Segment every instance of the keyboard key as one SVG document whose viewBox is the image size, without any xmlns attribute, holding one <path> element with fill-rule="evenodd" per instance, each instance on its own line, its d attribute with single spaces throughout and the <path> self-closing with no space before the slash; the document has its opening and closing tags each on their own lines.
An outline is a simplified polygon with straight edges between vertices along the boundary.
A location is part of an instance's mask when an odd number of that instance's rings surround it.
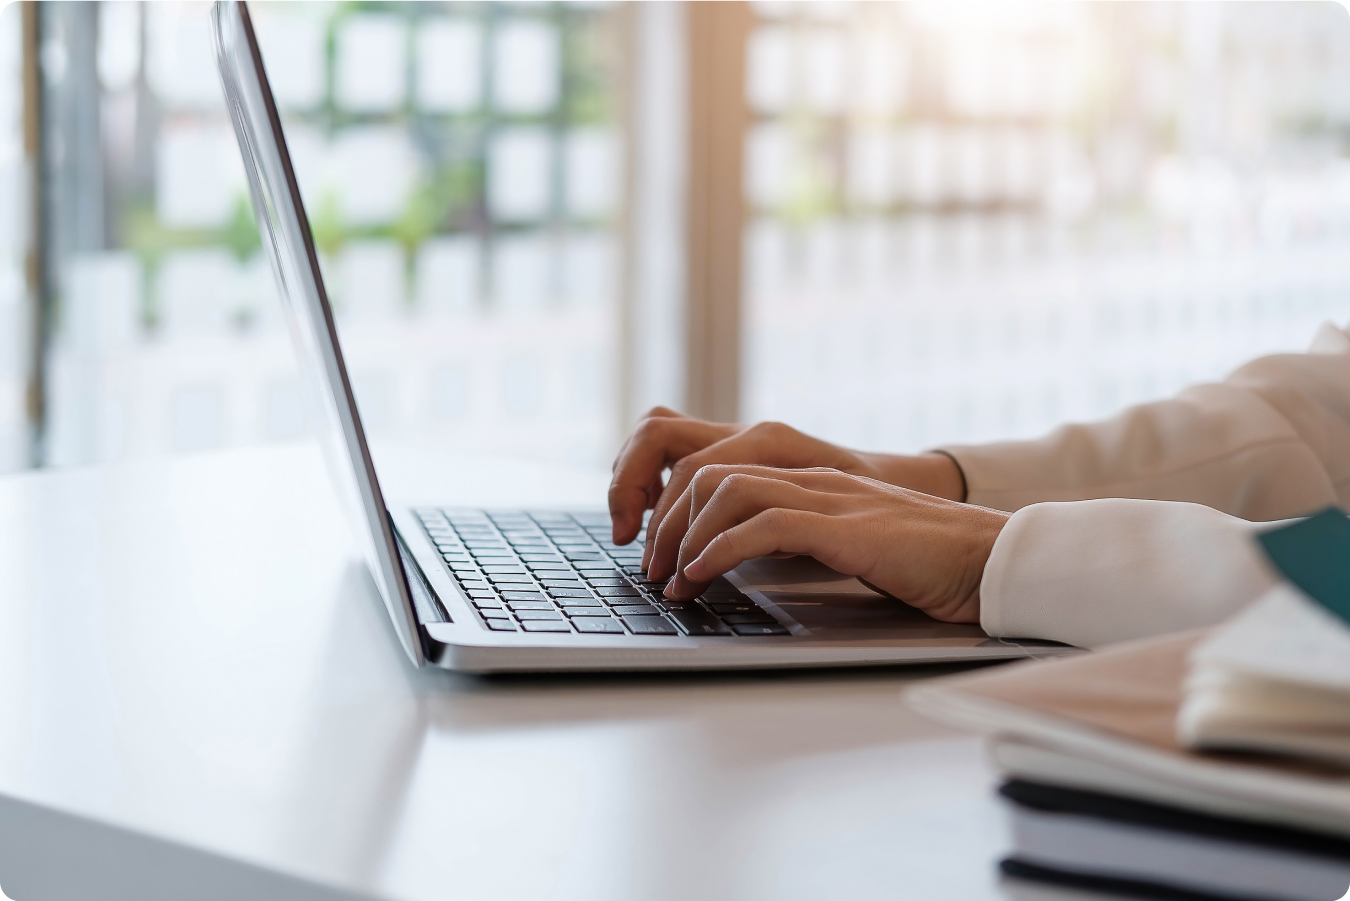
<svg viewBox="0 0 1350 901">
<path fill-rule="evenodd" d="M 593 598 L 591 591 L 581 588 L 568 588 L 550 587 L 546 589 L 549 595 L 556 598 Z"/>
<path fill-rule="evenodd" d="M 597 602 L 593 604 L 584 603 L 584 599 L 569 599 L 558 602 L 568 616 L 611 616 L 614 612 L 611 608 L 601 605 Z"/>
<path fill-rule="evenodd" d="M 601 563 L 606 562 L 603 558 L 595 554 L 571 553 L 566 553 L 564 556 L 569 560 L 575 563 L 579 566 L 586 563 Z"/>
<path fill-rule="evenodd" d="M 562 599 L 555 602 L 568 616 L 603 616 L 611 614 L 609 608 L 597 604 L 589 603 L 584 599 Z"/>
<path fill-rule="evenodd" d="M 528 620 L 522 621 L 521 626 L 526 632 L 570 632 L 571 628 L 566 621 L 560 619 L 556 621 L 546 620 Z"/>
<path fill-rule="evenodd" d="M 636 616 L 659 615 L 660 612 L 653 606 L 642 604 L 637 604 L 633 605 L 620 605 L 612 607 L 613 612 L 621 616 Z"/>
<path fill-rule="evenodd" d="M 738 614 L 750 614 L 763 612 L 757 605 L 751 601 L 719 601 L 715 598 L 709 599 L 705 595 L 704 599 L 708 607 L 719 615 Z"/>
<path fill-rule="evenodd" d="M 528 567 L 535 570 L 558 570 L 571 571 L 571 566 L 556 555 L 543 556 L 524 553 L 522 557 Z"/>
<path fill-rule="evenodd" d="M 572 624 L 579 633 L 593 633 L 622 634 L 624 630 L 617 620 L 607 617 L 580 617 L 572 620 Z"/>
<path fill-rule="evenodd" d="M 489 589 L 488 583 L 484 581 L 470 580 L 465 580 L 460 583 L 464 589 L 469 590 L 479 589 L 480 590 L 485 590 Z"/>
<path fill-rule="evenodd" d="M 508 600 L 504 602 L 512 611 L 518 613 L 525 610 L 538 610 L 555 611 L 553 605 L 546 601 L 524 600 Z"/>
<path fill-rule="evenodd" d="M 668 610 L 670 617 L 676 621 L 682 629 L 692 636 L 723 636 L 732 634 L 730 629 L 715 617 L 703 610 L 685 609 L 683 610 Z"/>
<path fill-rule="evenodd" d="M 510 601 L 544 601 L 545 597 L 543 593 L 535 591 L 512 591 L 508 590 L 502 592 L 502 599 Z"/>
<path fill-rule="evenodd" d="M 735 625 L 731 627 L 738 635 L 745 636 L 768 635 L 786 635 L 790 634 L 786 628 L 779 624 L 753 624 Z"/>
<path fill-rule="evenodd" d="M 733 614 L 722 616 L 723 621 L 730 625 L 763 624 L 769 624 L 778 622 L 771 616 L 764 613 L 758 613 L 754 614 Z"/>
<path fill-rule="evenodd" d="M 479 572 L 478 568 L 474 565 L 470 563 L 463 563 L 455 562 L 450 564 L 451 571 L 463 578 L 470 578 Z"/>
<path fill-rule="evenodd" d="M 486 610 L 489 609 L 501 609 L 503 602 L 495 598 L 471 598 L 471 603 L 477 608 Z"/>
<path fill-rule="evenodd" d="M 678 634 L 674 626 L 662 617 L 658 616 L 634 616 L 624 618 L 623 622 L 636 634 L 645 635 L 674 635 Z"/>
<path fill-rule="evenodd" d="M 529 574 L 501 574 L 493 573 L 486 576 L 492 583 L 502 585 L 524 583 L 533 588 L 534 580 Z"/>
<path fill-rule="evenodd" d="M 490 574 L 508 575 L 512 574 L 521 575 L 527 575 L 527 571 L 518 564 L 514 565 L 496 564 L 482 563 L 480 560 L 482 570 Z"/>
<path fill-rule="evenodd" d="M 517 631 L 516 626 L 511 620 L 505 619 L 487 619 L 485 621 L 488 628 L 494 631 Z"/>
<path fill-rule="evenodd" d="M 560 621 L 563 619 L 562 614 L 554 610 L 521 610 L 513 611 L 518 619 L 522 621 L 541 621 L 545 620 Z"/>
<path fill-rule="evenodd" d="M 603 597 L 640 597 L 639 593 L 636 589 L 629 587 L 597 587 L 594 592 Z"/>
<path fill-rule="evenodd" d="M 584 583 L 578 578 L 564 578 L 558 577 L 544 573 L 539 576 L 544 585 L 553 587 L 564 588 L 582 588 Z"/>
<path fill-rule="evenodd" d="M 568 614 L 585 610 L 597 615 L 607 615 L 609 609 L 593 598 L 563 598 L 556 600 L 556 604 L 564 609 Z"/>
<path fill-rule="evenodd" d="M 611 579 L 624 581 L 624 573 L 614 568 L 601 568 L 579 567 L 580 571 L 583 576 L 589 579 Z"/>
</svg>

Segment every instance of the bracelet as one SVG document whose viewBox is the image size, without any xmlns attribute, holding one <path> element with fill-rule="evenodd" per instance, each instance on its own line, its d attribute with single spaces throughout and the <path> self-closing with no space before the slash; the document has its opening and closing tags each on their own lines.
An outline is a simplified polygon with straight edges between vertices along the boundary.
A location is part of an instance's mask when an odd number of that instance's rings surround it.
<svg viewBox="0 0 1350 901">
<path fill-rule="evenodd" d="M 939 449 L 935 449 L 928 452 L 942 455 L 948 458 L 956 467 L 961 483 L 961 491 L 960 502 L 963 503 L 967 502 L 969 492 L 967 479 L 963 468 L 955 456 L 946 450 Z"/>
</svg>

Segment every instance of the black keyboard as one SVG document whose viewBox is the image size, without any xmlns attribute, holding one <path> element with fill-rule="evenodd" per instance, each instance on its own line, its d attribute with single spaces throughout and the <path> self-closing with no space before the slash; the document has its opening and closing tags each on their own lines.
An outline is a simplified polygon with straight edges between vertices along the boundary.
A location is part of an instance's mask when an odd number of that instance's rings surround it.
<svg viewBox="0 0 1350 901">
<path fill-rule="evenodd" d="M 784 626 L 726 580 L 719 577 L 696 601 L 671 601 L 661 595 L 666 583 L 648 580 L 640 567 L 643 536 L 624 548 L 609 540 L 611 528 L 607 515 L 421 508 L 415 511 L 427 534 L 488 630 L 586 634 L 631 634 L 647 636 L 773 636 L 790 634 Z"/>
</svg>

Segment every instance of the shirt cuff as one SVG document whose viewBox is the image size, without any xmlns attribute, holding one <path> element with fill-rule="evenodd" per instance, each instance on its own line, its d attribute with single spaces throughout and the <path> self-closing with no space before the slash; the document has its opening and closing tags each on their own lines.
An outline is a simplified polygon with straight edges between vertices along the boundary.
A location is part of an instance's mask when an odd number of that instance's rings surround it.
<svg viewBox="0 0 1350 901">
<path fill-rule="evenodd" d="M 1066 503 L 1042 503 L 1025 507 L 1012 514 L 995 542 L 981 582 L 981 626 L 992 636 L 1048 639 L 1088 647 L 1212 625 L 1237 612 L 1280 580 L 1257 545 L 1253 532 L 1270 524 L 1256 525 L 1198 504 L 1114 498 Z"/>
</svg>

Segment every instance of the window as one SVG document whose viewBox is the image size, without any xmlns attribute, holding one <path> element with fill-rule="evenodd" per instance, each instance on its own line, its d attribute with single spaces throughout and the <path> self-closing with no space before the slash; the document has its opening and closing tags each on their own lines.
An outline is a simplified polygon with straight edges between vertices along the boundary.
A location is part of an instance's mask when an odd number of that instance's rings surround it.
<svg viewBox="0 0 1350 901">
<path fill-rule="evenodd" d="M 1332 3 L 762 4 L 747 49 L 746 97 L 753 117 L 744 141 L 747 202 L 753 210 L 745 231 L 743 417 L 785 419 L 834 440 L 911 452 L 943 442 L 1037 435 L 1066 419 L 1091 419 L 1223 374 L 1262 352 L 1305 349 L 1321 321 L 1350 322 L 1350 169 L 1344 138 L 1350 119 L 1350 19 Z"/>
<path fill-rule="evenodd" d="M 1221 375 L 1259 353 L 1304 349 L 1321 321 L 1350 322 L 1350 22 L 1339 6 L 1314 3 L 1041 3 L 465 4 L 459 3 L 258 3 L 254 8 L 363 412 L 372 437 L 604 466 L 637 411 L 656 402 L 741 420 L 784 419 L 837 442 L 897 450 L 1039 434 L 1068 419 L 1092 419 Z M 299 439 L 307 430 L 293 359 L 258 243 L 215 73 L 204 3 L 41 4 L 43 280 L 48 341 L 41 346 L 38 463 L 77 463 Z M 22 195 L 16 11 L 0 16 L 0 197 Z M 0 343 L 0 467 L 29 459 L 23 386 L 30 348 Z M 0 316 L 26 336 L 22 222 L 6 217 L 0 227 Z"/>
<path fill-rule="evenodd" d="M 597 465 L 611 452 L 620 425 L 612 392 L 616 331 L 615 237 L 622 151 L 614 114 L 610 8 L 593 4 L 269 3 L 252 7 L 264 57 L 278 99 L 364 420 L 371 438 L 428 440 L 447 446 Z M 64 464 L 289 440 L 307 431 L 295 364 L 251 214 L 234 136 L 221 101 L 205 3 L 113 3 L 43 8 L 46 41 L 67 51 L 43 56 L 53 127 L 46 150 L 54 171 L 49 190 L 57 258 L 51 287 L 58 322 L 48 354 L 47 463 Z M 95 137 L 92 153 L 71 152 L 82 134 Z M 92 34 L 97 52 L 80 53 L 83 33 Z"/>
<path fill-rule="evenodd" d="M 22 21 L 20 5 L 12 4 L 0 9 L 0 473 L 12 471 L 28 465 L 30 451 L 27 412 L 25 402 L 29 360 L 27 336 L 29 329 L 27 294 L 24 271 L 27 237 L 28 188 L 23 141 Z"/>
</svg>

